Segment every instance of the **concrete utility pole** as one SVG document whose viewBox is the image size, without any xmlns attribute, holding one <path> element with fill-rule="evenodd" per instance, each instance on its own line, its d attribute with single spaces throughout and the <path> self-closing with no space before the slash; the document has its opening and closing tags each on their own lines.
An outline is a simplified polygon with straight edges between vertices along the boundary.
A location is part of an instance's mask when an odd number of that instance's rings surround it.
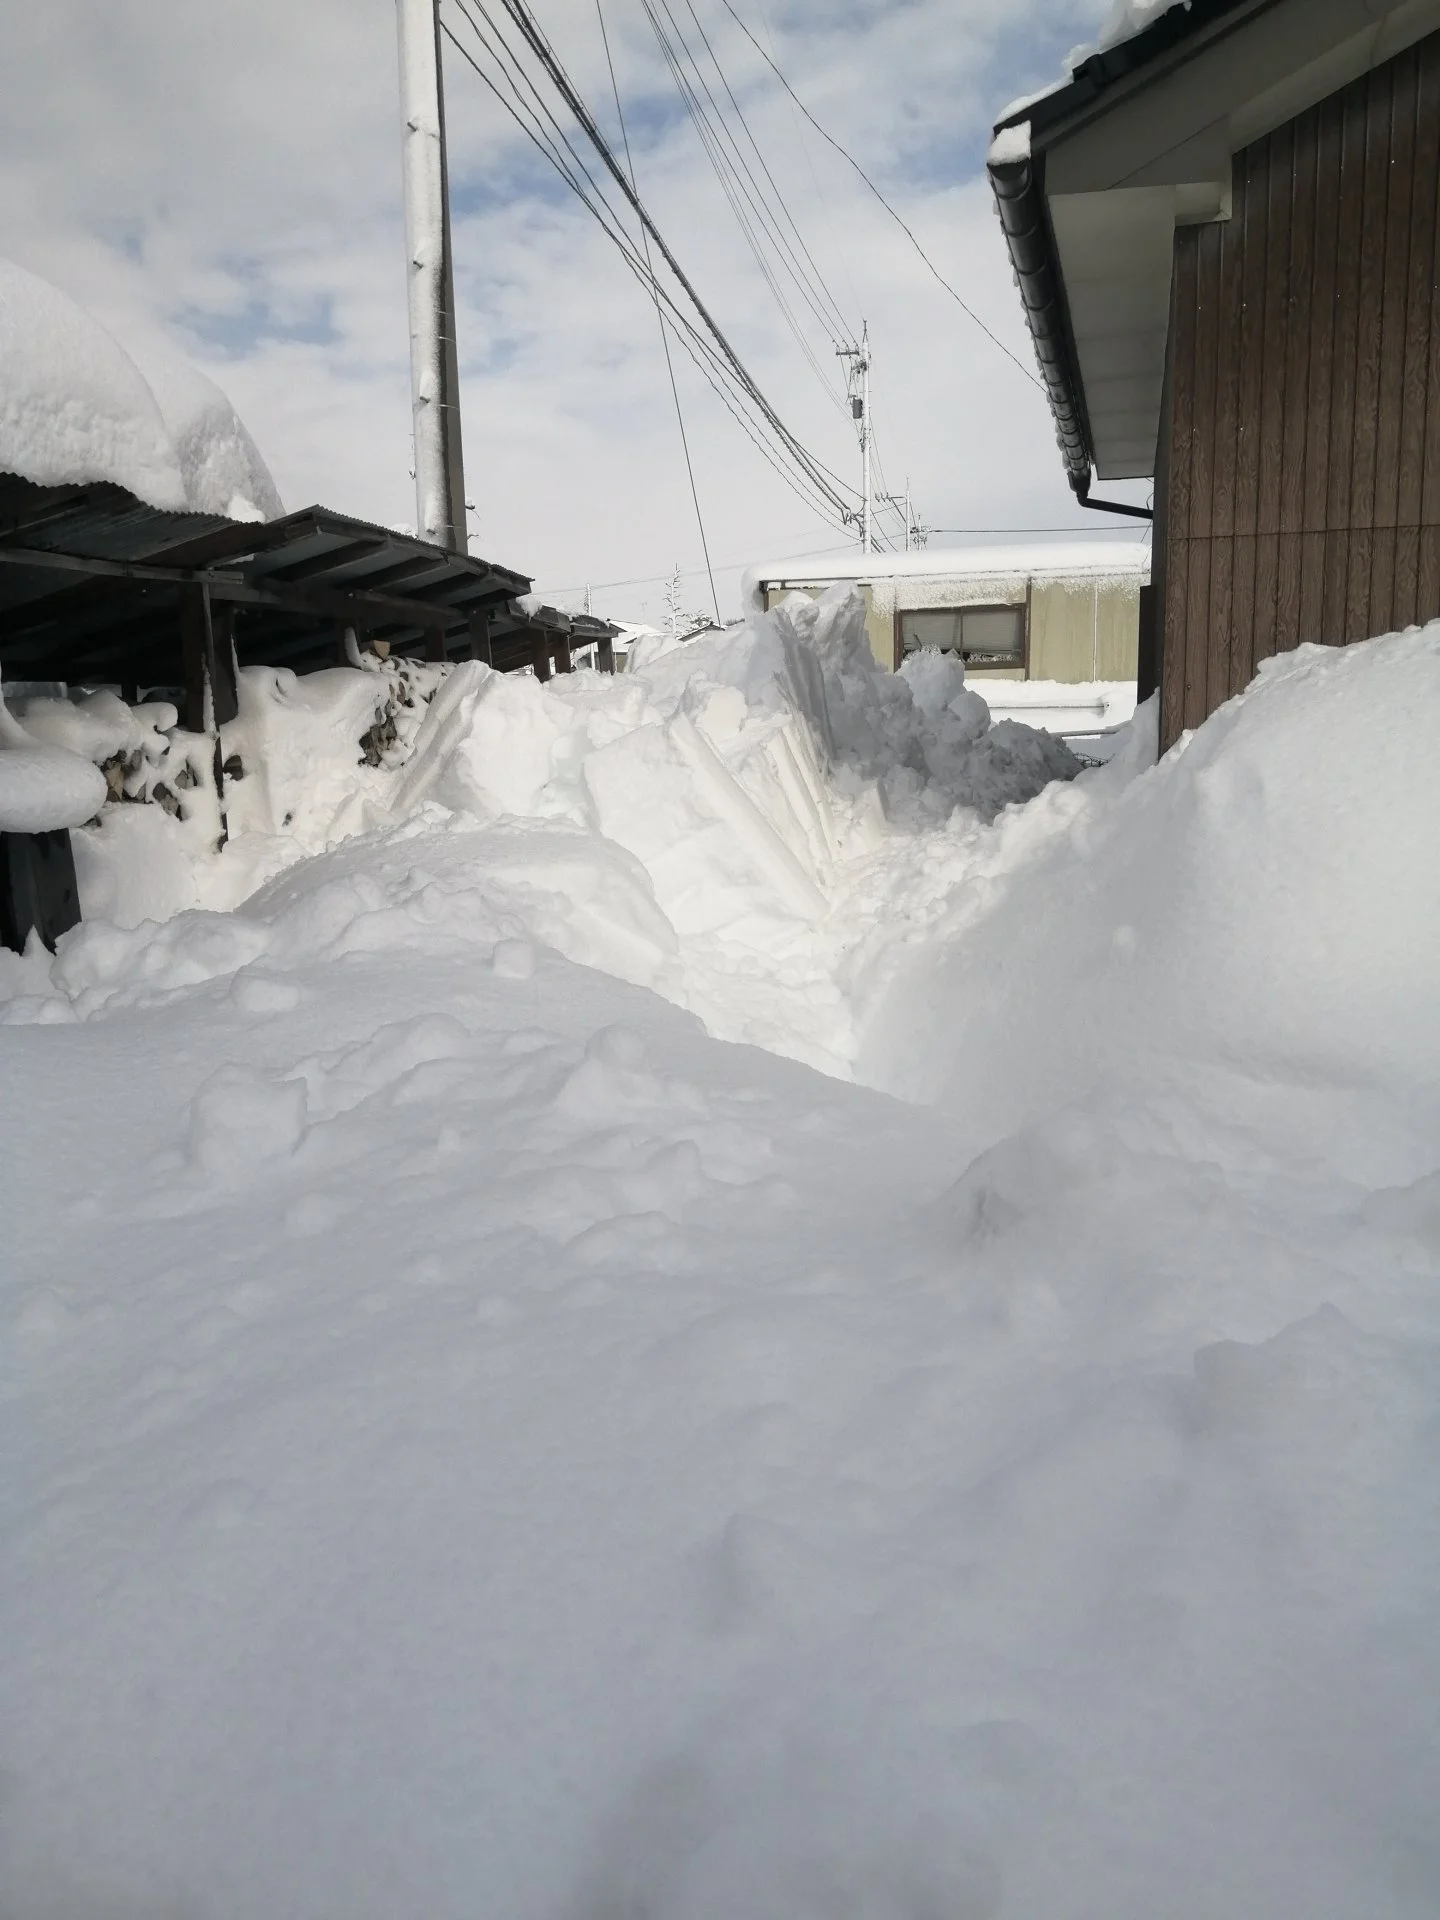
<svg viewBox="0 0 1440 1920">
<path fill-rule="evenodd" d="M 413 424 L 418 531 L 422 537 L 456 551 L 468 551 L 462 452 L 438 0 L 396 0 L 399 40 Z"/>
<path fill-rule="evenodd" d="M 847 376 L 852 416 L 857 421 L 862 459 L 862 552 L 868 556 L 873 550 L 872 518 L 873 513 L 870 406 L 870 377 L 871 358 L 868 340 L 868 323 L 862 323 L 862 339 L 860 345 L 835 349 L 838 355 L 848 361 Z"/>
</svg>

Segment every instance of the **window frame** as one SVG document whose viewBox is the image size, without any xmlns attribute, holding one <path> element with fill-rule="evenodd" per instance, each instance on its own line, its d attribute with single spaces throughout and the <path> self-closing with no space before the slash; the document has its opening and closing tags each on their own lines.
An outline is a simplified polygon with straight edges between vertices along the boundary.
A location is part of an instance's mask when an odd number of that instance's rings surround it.
<svg viewBox="0 0 1440 1920">
<path fill-rule="evenodd" d="M 894 638 L 895 670 L 899 670 L 906 656 L 903 633 L 904 618 L 925 613 L 958 614 L 997 612 L 1020 614 L 1020 660 L 1002 664 L 978 664 L 973 667 L 964 658 L 963 645 L 960 654 L 967 674 L 1020 673 L 1028 680 L 1029 675 L 1031 640 L 1031 590 L 1027 581 L 1025 599 L 1019 600 L 973 602 L 927 607 L 897 607 L 894 614 Z"/>
</svg>

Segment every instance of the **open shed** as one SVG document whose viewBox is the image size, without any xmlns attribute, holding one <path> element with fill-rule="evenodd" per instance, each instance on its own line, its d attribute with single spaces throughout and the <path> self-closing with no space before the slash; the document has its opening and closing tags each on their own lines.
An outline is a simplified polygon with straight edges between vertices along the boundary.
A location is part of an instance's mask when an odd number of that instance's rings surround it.
<svg viewBox="0 0 1440 1920">
<path fill-rule="evenodd" d="M 236 665 L 259 663 L 305 670 L 345 660 L 346 635 L 388 651 L 437 659 L 479 657 L 503 672 L 529 666 L 546 678 L 553 664 L 567 671 L 575 645 L 595 645 L 603 668 L 613 628 L 544 609 L 532 614 L 517 605 L 531 581 L 510 569 L 320 507 L 310 507 L 268 522 L 237 522 L 212 514 L 162 512 L 112 483 L 44 487 L 6 474 L 0 477 L 0 667 L 6 679 L 178 688 L 186 725 L 199 732 L 234 715 Z"/>
</svg>

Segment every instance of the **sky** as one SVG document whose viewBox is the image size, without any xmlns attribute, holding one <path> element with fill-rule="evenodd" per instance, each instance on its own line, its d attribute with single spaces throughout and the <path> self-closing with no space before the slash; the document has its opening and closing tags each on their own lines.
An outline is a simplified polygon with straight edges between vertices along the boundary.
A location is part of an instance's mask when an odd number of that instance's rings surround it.
<svg viewBox="0 0 1440 1920">
<path fill-rule="evenodd" d="M 414 521 L 394 0 L 385 0 L 47 0 L 0 16 L 0 251 L 77 297 L 139 359 L 181 352 L 229 393 L 266 457 L 288 508 L 317 502 L 390 525 Z M 711 598 L 654 309 L 604 234 L 447 42 L 446 86 L 471 550 L 527 573 L 549 599 L 626 619 L 662 619 L 668 573 L 680 567 L 683 609 L 708 612 Z M 868 322 L 874 358 L 872 416 L 885 483 L 899 493 L 908 479 L 935 546 L 964 544 L 971 532 L 1110 528 L 1071 502 L 1040 389 L 954 302 L 846 162 L 809 129 L 719 0 L 671 0 L 691 40 L 702 25 L 824 284 L 852 333 Z M 968 305 L 1027 369 L 1034 364 L 982 165 L 991 123 L 1011 99 L 1061 77 L 1068 52 L 1101 29 L 1109 0 L 918 0 L 862 7 L 849 0 L 734 0 L 807 107 L 873 178 Z M 640 0 L 602 0 L 640 192 L 674 252 L 784 421 L 824 463 L 858 487 L 860 462 L 833 337 L 807 314 L 811 367 L 761 276 L 671 81 Z M 734 616 L 744 563 L 845 548 L 847 540 L 782 483 L 682 355 L 675 370 L 722 616 Z M 533 0 L 538 20 L 608 134 L 620 139 L 595 0 Z M 442 0 L 442 18 L 473 48 L 459 0 Z"/>
</svg>

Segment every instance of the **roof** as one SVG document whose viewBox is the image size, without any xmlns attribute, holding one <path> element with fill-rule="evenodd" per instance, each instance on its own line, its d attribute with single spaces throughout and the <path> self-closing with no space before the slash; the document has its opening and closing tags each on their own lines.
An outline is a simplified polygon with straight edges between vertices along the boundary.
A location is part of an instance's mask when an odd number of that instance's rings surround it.
<svg viewBox="0 0 1440 1920">
<path fill-rule="evenodd" d="M 786 559 L 752 564 L 743 575 L 742 596 L 747 602 L 760 587 L 792 583 L 872 582 L 897 579 L 952 579 L 966 580 L 1135 576 L 1148 579 L 1151 557 L 1149 539 L 1080 536 L 1065 540 L 942 549 L 927 548 L 912 552 Z"/>
<path fill-rule="evenodd" d="M 1440 27 L 1440 0 L 1188 0 L 1161 12 L 1138 30 L 1084 58 L 1060 86 L 1009 109 L 997 125 L 988 170 L 1070 481 L 1083 496 L 1093 470 L 1100 479 L 1146 478 L 1153 475 L 1164 373 L 1175 227 L 1228 216 L 1234 154 Z"/>
<path fill-rule="evenodd" d="M 113 483 L 41 487 L 14 475 L 0 475 L 0 666 L 10 678 L 138 680 L 147 684 L 179 683 L 178 607 L 183 586 L 203 581 L 214 599 L 236 606 L 236 648 L 240 661 L 304 667 L 334 663 L 339 632 L 348 624 L 403 653 L 470 643 L 483 619 L 495 665 L 518 665 L 531 659 L 530 619 L 512 603 L 530 587 L 528 577 L 493 563 L 316 506 L 267 522 L 237 522 L 218 515 L 161 511 Z"/>
</svg>

